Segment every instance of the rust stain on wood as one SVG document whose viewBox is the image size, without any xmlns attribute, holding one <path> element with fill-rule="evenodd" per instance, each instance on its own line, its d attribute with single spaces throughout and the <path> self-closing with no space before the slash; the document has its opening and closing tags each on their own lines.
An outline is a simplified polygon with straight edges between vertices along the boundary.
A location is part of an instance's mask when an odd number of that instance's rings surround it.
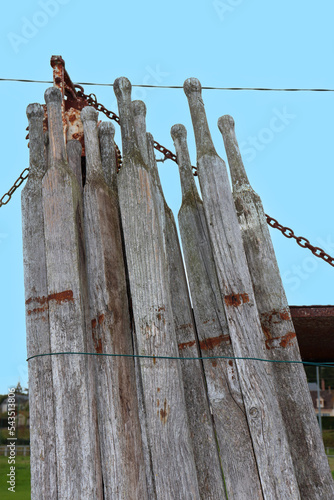
<svg viewBox="0 0 334 500">
<path fill-rule="evenodd" d="M 269 339 L 266 340 L 265 344 L 267 349 L 269 350 L 281 347 L 284 348 L 288 347 L 293 345 L 293 340 L 296 336 L 296 332 L 288 332 L 288 333 L 281 337 L 277 337 Z"/>
<path fill-rule="evenodd" d="M 167 401 L 165 397 L 164 404 L 164 408 L 162 409 L 160 409 L 160 419 L 164 425 L 166 424 L 170 410 L 169 404 L 167 407 Z"/>
<path fill-rule="evenodd" d="M 263 324 L 261 324 L 262 330 L 264 334 L 266 339 L 269 340 L 272 338 L 271 332 L 270 331 L 268 327 Z"/>
<path fill-rule="evenodd" d="M 189 323 L 187 324 L 183 324 L 179 326 L 179 329 L 186 329 L 193 326 L 191 325 L 193 324 Z"/>
<path fill-rule="evenodd" d="M 101 324 L 103 323 L 101 322 L 103 322 L 105 318 L 104 314 L 101 314 L 98 318 L 98 323 Z"/>
<path fill-rule="evenodd" d="M 230 336 L 228 335 L 219 335 L 221 336 L 205 339 L 199 342 L 200 348 L 207 351 L 212 349 L 217 346 L 222 344 L 224 342 L 230 342 Z M 187 342 L 178 344 L 179 351 L 195 345 L 196 344 L 195 340 Z"/>
<path fill-rule="evenodd" d="M 284 348 L 288 346 L 288 345 L 292 345 L 292 338 L 293 340 L 296 336 L 296 333 L 294 332 L 288 332 L 285 336 L 281 338 L 280 345 L 280 346 Z"/>
<path fill-rule="evenodd" d="M 27 315 L 35 314 L 43 312 L 49 308 L 48 303 L 52 300 L 56 301 L 57 304 L 61 304 L 61 303 L 69 301 L 74 302 L 73 294 L 73 290 L 66 290 L 66 291 L 50 294 L 48 296 L 36 297 L 32 297 L 26 300 L 25 304 L 28 305 L 33 302 L 36 302 L 43 307 L 38 307 L 27 311 Z"/>
<path fill-rule="evenodd" d="M 236 307 L 240 306 L 243 303 L 248 303 L 249 301 L 249 297 L 247 293 L 243 293 L 241 294 L 232 294 L 224 297 L 224 302 L 225 300 L 226 305 Z"/>
<path fill-rule="evenodd" d="M 191 347 L 196 344 L 195 340 L 193 341 L 191 341 L 183 343 L 178 344 L 179 351 L 180 350 L 182 350 L 188 348 L 186 347 Z"/>
<path fill-rule="evenodd" d="M 201 349 L 204 350 L 210 350 L 217 346 L 221 345 L 224 342 L 230 342 L 230 336 L 228 335 L 221 335 L 217 337 L 214 337 L 202 340 L 199 344 Z"/>
<path fill-rule="evenodd" d="M 102 341 L 96 337 L 96 331 L 95 329 L 97 325 L 97 323 L 96 319 L 93 319 L 92 322 L 92 337 L 95 349 L 98 354 L 102 353 Z"/>
<path fill-rule="evenodd" d="M 287 321 L 291 320 L 291 316 L 289 312 L 288 311 L 284 311 L 279 313 L 281 319 L 283 320 L 287 320 Z"/>
<path fill-rule="evenodd" d="M 203 324 L 206 324 L 210 322 L 210 321 L 215 322 L 215 321 L 214 317 L 213 319 L 209 319 L 203 322 Z"/>
<path fill-rule="evenodd" d="M 155 366 L 156 363 L 156 359 L 154 355 L 153 357 L 153 363 Z"/>
<path fill-rule="evenodd" d="M 281 323 L 283 321 L 291 321 L 290 311 L 286 309 L 282 310 L 273 310 L 269 312 L 263 313 L 260 316 L 262 330 L 266 339 L 266 341 L 271 340 L 278 340 L 278 336 L 273 338 L 271 330 L 272 326 L 273 325 Z"/>
<path fill-rule="evenodd" d="M 44 306 L 30 310 L 27 311 L 27 314 L 30 315 L 34 313 L 35 314 L 42 312 L 43 312 L 48 309 L 48 304 L 45 304 Z"/>
<path fill-rule="evenodd" d="M 59 304 L 61 304 L 63 302 L 69 301 L 73 302 L 73 291 L 71 290 L 67 290 L 65 291 L 48 295 L 48 301 L 54 300 Z"/>
<path fill-rule="evenodd" d="M 165 325 L 165 319 L 163 313 L 166 310 L 164 306 L 161 306 L 156 309 L 157 312 L 156 316 L 158 320 L 159 321 L 163 321 Z"/>
<path fill-rule="evenodd" d="M 26 305 L 30 304 L 32 302 L 37 302 L 40 304 L 44 304 L 50 301 L 51 300 L 56 300 L 56 302 L 60 303 L 66 301 L 72 301 L 74 300 L 73 295 L 73 291 L 71 290 L 67 290 L 65 291 L 51 294 L 47 296 L 37 297 L 32 297 L 26 300 Z"/>
<path fill-rule="evenodd" d="M 94 342 L 95 346 L 95 349 L 97 353 L 102 353 L 102 344 L 101 339 L 99 339 Z"/>
</svg>

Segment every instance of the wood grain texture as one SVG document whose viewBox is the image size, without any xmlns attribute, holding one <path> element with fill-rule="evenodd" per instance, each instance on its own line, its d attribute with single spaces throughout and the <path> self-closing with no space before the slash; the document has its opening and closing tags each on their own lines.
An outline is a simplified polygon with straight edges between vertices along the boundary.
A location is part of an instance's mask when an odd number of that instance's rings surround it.
<svg viewBox="0 0 334 500">
<path fill-rule="evenodd" d="M 84 226 L 90 310 L 89 346 L 98 353 L 133 354 L 126 281 L 124 266 L 117 197 L 112 194 L 104 179 L 99 144 L 97 125 L 98 112 L 91 107 L 85 107 L 81 113 L 84 131 L 86 158 L 86 182 L 83 195 L 84 213 Z M 134 358 L 122 358 L 98 357 L 94 359 L 97 394 L 98 422 L 102 464 L 102 473 L 105 499 L 147 498 L 146 481 L 139 420 L 134 365 Z"/>
<path fill-rule="evenodd" d="M 61 107 L 61 92 L 55 88 L 50 88 L 45 93 L 48 115 L 51 166 L 44 177 L 42 186 L 48 293 L 44 298 L 48 305 L 50 326 L 51 348 L 52 352 L 87 352 L 86 330 L 88 318 L 88 303 L 82 218 L 81 192 L 74 174 L 65 161 L 65 148 L 62 130 Z M 103 499 L 102 483 L 97 428 L 95 392 L 92 366 L 92 357 L 81 355 L 52 355 L 52 370 L 55 411 L 58 498 L 66 500 Z"/>
<path fill-rule="evenodd" d="M 76 140 L 69 140 L 66 146 L 68 161 L 69 168 L 73 171 L 77 179 L 78 184 L 81 189 L 83 188 L 81 163 L 82 147 L 80 142 Z"/>
<path fill-rule="evenodd" d="M 235 133 L 235 125 L 232 117 L 227 115 L 219 118 L 218 125 L 223 137 L 231 174 L 234 200 L 241 229 L 245 251 L 263 331 L 263 357 L 274 360 L 301 361 L 297 340 L 273 247 L 261 200 L 252 188 L 248 180 L 239 149 Z M 272 366 L 274 373 L 276 391 L 280 405 L 288 438 L 301 496 L 305 500 L 334 498 L 334 485 L 310 394 L 304 369 L 301 364 L 284 364 L 276 363 Z"/>
<path fill-rule="evenodd" d="M 28 357 L 50 352 L 50 339 L 48 305 L 43 299 L 48 296 L 44 233 L 44 223 L 42 201 L 42 179 L 46 169 L 43 133 L 43 120 L 44 112 L 42 106 L 38 104 L 30 104 L 27 109 L 29 124 L 30 146 L 30 170 L 28 180 L 21 194 L 24 274 L 26 314 L 27 349 Z M 49 356 L 32 359 L 28 363 L 29 377 L 30 439 L 31 487 L 31 497 L 37 500 L 54 500 L 58 499 L 55 439 L 54 406 L 52 379 L 52 364 Z"/>
<path fill-rule="evenodd" d="M 185 81 L 184 89 L 188 99 L 196 140 L 198 173 L 203 199 L 204 209 L 214 256 L 220 290 L 222 296 L 233 349 L 236 357 L 261 357 L 263 352 L 262 341 L 263 336 L 239 226 L 225 165 L 216 153 L 211 137 L 201 96 L 201 87 L 199 81 L 192 78 Z M 264 499 L 300 498 L 299 491 L 283 421 L 276 395 L 271 366 L 260 362 L 238 360 L 236 363 L 249 426 L 261 481 Z"/>
<path fill-rule="evenodd" d="M 178 217 L 183 249 L 197 330 L 202 356 L 234 356 L 224 309 L 220 292 L 202 201 L 199 196 L 193 175 L 186 139 L 186 128 L 182 125 L 174 125 L 170 131 L 174 142 L 180 174 L 182 193 L 182 203 Z M 263 498 L 260 481 L 250 435 L 235 361 L 223 359 L 204 360 L 204 367 L 208 389 L 208 393 L 215 425 L 226 486 L 229 499 L 248 498 L 250 490 L 253 498 Z"/>
<path fill-rule="evenodd" d="M 102 122 L 99 126 L 98 131 L 103 174 L 106 183 L 113 191 L 117 190 L 117 169 L 116 156 L 115 145 L 114 141 L 115 129 L 114 125 L 110 122 Z"/>
<path fill-rule="evenodd" d="M 172 310 L 177 343 L 183 347 L 179 351 L 180 357 L 199 357 L 198 345 L 188 289 L 174 217 L 165 200 L 160 180 L 154 152 L 154 141 L 152 135 L 146 133 L 146 107 L 142 101 L 133 101 L 132 105 L 138 146 L 143 158 L 149 167 L 150 180 L 152 184 L 164 238 L 164 249 L 166 257 Z M 207 398 L 206 387 L 201 361 L 185 361 L 181 363 L 187 412 L 191 439 L 194 455 L 200 494 L 203 499 L 225 498 L 224 486 L 212 421 Z"/>
<path fill-rule="evenodd" d="M 154 188 L 151 183 L 148 168 L 143 159 L 136 141 L 131 103 L 131 84 L 126 78 L 118 78 L 114 84 L 114 90 L 117 98 L 121 123 L 123 151 L 123 166 L 118 176 L 118 188 L 135 326 L 136 339 L 139 355 L 177 356 L 178 352 L 168 286 L 167 264 L 165 259 L 163 235 L 156 208 Z M 165 499 L 167 494 L 172 499 L 200 499 L 196 471 L 190 438 L 185 403 L 180 362 L 176 360 L 148 359 L 143 358 L 140 362 L 148 436 L 148 441 L 151 457 L 156 498 Z"/>
<path fill-rule="evenodd" d="M 122 240 L 123 255 L 125 255 L 124 241 L 122 229 L 122 223 L 120 215 L 118 199 L 117 174 L 117 167 L 114 138 L 115 130 L 114 126 L 109 122 L 102 122 L 98 128 L 102 166 L 105 180 L 112 192 L 113 198 L 117 199 L 117 207 L 119 214 L 119 223 Z M 147 429 L 147 424 L 144 405 L 144 398 L 140 368 L 140 362 L 138 358 L 134 358 L 135 370 L 135 379 L 137 392 L 139 417 L 144 461 L 145 465 L 147 493 L 150 499 L 154 499 L 155 495 L 153 475 L 150 452 L 148 444 Z M 138 350 L 135 335 L 132 309 L 129 303 L 130 320 L 134 354 L 138 354 Z M 126 278 L 128 296 L 130 299 L 130 291 L 126 259 L 124 259 L 124 263 Z"/>
</svg>

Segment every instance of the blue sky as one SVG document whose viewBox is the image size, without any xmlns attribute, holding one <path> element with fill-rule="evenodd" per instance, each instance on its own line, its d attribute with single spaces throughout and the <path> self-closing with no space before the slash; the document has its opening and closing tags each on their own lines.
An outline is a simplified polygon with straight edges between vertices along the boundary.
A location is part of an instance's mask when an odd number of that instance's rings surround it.
<svg viewBox="0 0 334 500">
<path fill-rule="evenodd" d="M 116 77 L 127 76 L 133 84 L 182 85 L 185 79 L 192 76 L 199 78 L 202 85 L 226 87 L 271 87 L 334 88 L 333 51 L 334 34 L 332 24 L 334 5 L 331 0 L 319 2 L 282 0 L 278 2 L 263 0 L 179 1 L 171 0 L 167 3 L 149 1 L 133 2 L 60 0 L 18 1 L 2 4 L 1 29 L 1 77 L 50 80 L 53 72 L 49 64 L 51 55 L 62 55 L 73 82 L 97 82 L 112 83 Z M 333 135 L 333 93 L 311 93 L 202 91 L 213 139 L 220 155 L 226 160 L 222 139 L 216 122 L 222 114 L 230 114 L 235 118 L 237 135 L 250 181 L 263 200 L 265 211 L 334 256 L 334 235 L 332 217 L 334 175 L 332 149 Z M 0 245 L 1 271 L 0 308 L 2 348 L 0 375 L 0 394 L 19 381 L 25 387 L 27 382 L 21 226 L 20 192 L 16 192 L 10 203 L 0 209 Z M 47 85 L 0 82 L 2 92 L 0 197 L 7 190 L 29 162 L 26 135 L 26 106 L 32 102 L 42 102 Z M 333 304 L 333 268 L 273 230 L 271 234 L 290 305 Z M 173 124 L 182 123 L 187 127 L 190 152 L 195 165 L 196 155 L 187 100 L 182 90 L 135 89 L 132 98 L 144 100 L 147 106 L 147 128 L 158 142 L 173 150 L 170 129 Z M 167 201 L 176 215 L 180 206 L 181 196 L 177 165 L 170 161 L 159 166 Z M 94 92 L 105 106 L 117 112 L 116 101 L 111 87 L 87 87 L 85 91 Z M 117 129 L 116 140 L 120 145 L 120 135 Z"/>
</svg>

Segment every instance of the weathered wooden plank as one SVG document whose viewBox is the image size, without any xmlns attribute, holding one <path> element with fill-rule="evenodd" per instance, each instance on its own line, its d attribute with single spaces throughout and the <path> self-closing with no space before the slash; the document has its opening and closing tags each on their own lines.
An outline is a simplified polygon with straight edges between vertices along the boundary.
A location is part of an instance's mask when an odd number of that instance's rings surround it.
<svg viewBox="0 0 334 500">
<path fill-rule="evenodd" d="M 245 170 L 235 134 L 235 125 L 232 117 L 227 115 L 218 119 L 218 125 L 223 137 L 231 174 L 234 200 L 241 229 L 245 251 L 250 272 L 263 332 L 263 351 L 266 358 L 274 360 L 301 361 L 297 340 L 273 247 L 261 200 L 251 187 Z M 288 364 L 274 363 L 273 367 L 275 379 L 275 386 L 283 417 L 288 438 L 301 496 L 304 500 L 312 500 L 328 498 L 334 498 L 334 486 L 312 402 L 303 365 L 297 364 Z"/>
<path fill-rule="evenodd" d="M 93 107 L 85 107 L 80 114 L 84 129 L 86 160 L 86 180 L 83 197 L 84 211 L 84 226 L 90 310 L 90 332 L 93 348 L 98 353 L 133 354 L 128 302 L 117 199 L 108 187 L 104 179 L 100 154 L 97 124 L 98 113 Z M 105 499 L 148 498 L 142 449 L 134 366 L 133 358 L 121 358 L 99 357 L 94 359 L 97 394 L 98 422 L 102 464 L 102 473 Z"/>
<path fill-rule="evenodd" d="M 118 176 L 118 188 L 131 293 L 137 345 L 139 354 L 157 356 L 177 356 L 178 352 L 172 315 L 168 285 L 167 265 L 165 260 L 163 236 L 156 208 L 154 188 L 151 183 L 148 168 L 141 155 L 136 140 L 131 103 L 131 83 L 125 78 L 118 78 L 113 85 L 118 103 L 121 124 L 123 151 L 123 166 Z M 143 386 L 149 445 L 157 499 L 165 499 L 167 494 L 172 499 L 200 499 L 186 412 L 181 369 L 178 360 L 149 359 L 143 358 L 140 363 Z"/>
<path fill-rule="evenodd" d="M 27 341 L 27 351 L 28 357 L 38 354 L 50 353 L 50 346 L 49 318 L 47 304 L 44 298 L 48 297 L 44 233 L 44 224 L 42 204 L 42 179 L 46 169 L 43 133 L 43 120 L 44 112 L 42 106 L 38 104 L 30 104 L 27 109 L 29 124 L 30 146 L 30 170 L 28 179 L 21 196 L 22 212 L 23 250 Z M 31 497 L 37 500 L 54 500 L 58 499 L 57 490 L 57 480 L 55 438 L 54 410 L 51 357 L 45 356 L 29 360 L 30 445 L 31 477 Z"/>
<path fill-rule="evenodd" d="M 115 127 L 109 122 L 102 122 L 98 129 L 99 135 L 102 166 L 105 180 L 112 191 L 114 196 L 118 199 L 117 176 L 117 169 L 116 154 L 114 141 Z M 148 444 L 146 416 L 144 405 L 144 399 L 140 368 L 140 362 L 138 358 L 134 358 L 135 370 L 135 377 L 137 392 L 139 417 L 141 432 L 142 444 L 146 475 L 147 494 L 150 499 L 155 499 L 154 484 L 151 463 L 150 452 Z M 129 309 L 134 354 L 138 354 L 137 344 L 134 331 L 133 316 L 131 306 Z M 117 206 L 119 214 L 119 222 L 121 235 L 122 239 L 123 255 L 125 255 L 124 241 L 118 201 Z M 125 270 L 128 293 L 130 295 L 126 260 L 124 259 Z"/>
<path fill-rule="evenodd" d="M 194 179 L 186 139 L 187 133 L 184 125 L 174 125 L 170 131 L 174 142 L 180 174 L 182 193 L 182 203 L 178 217 L 183 249 L 200 347 L 203 356 L 234 356 L 224 309 L 218 283 L 212 250 L 203 207 Z M 208 394 L 213 414 L 226 486 L 229 499 L 247 498 L 251 490 L 253 499 L 262 499 L 262 491 L 250 435 L 235 361 L 224 359 L 214 359 L 210 361 L 204 361 L 204 367 L 208 389 Z"/>
<path fill-rule="evenodd" d="M 133 101 L 132 105 L 137 141 L 143 158 L 149 167 L 150 180 L 154 189 L 155 197 L 164 235 L 164 244 L 167 261 L 168 277 L 175 331 L 181 357 L 198 357 L 199 353 L 188 289 L 174 217 L 165 200 L 160 180 L 155 157 L 152 134 L 146 134 L 146 105 L 141 101 Z M 224 486 L 212 421 L 207 398 L 206 388 L 201 361 L 183 361 L 181 365 L 183 379 L 186 405 L 199 487 L 201 498 L 206 499 L 225 498 Z"/>
<path fill-rule="evenodd" d="M 115 129 L 114 125 L 110 122 L 102 122 L 98 129 L 100 148 L 102 167 L 105 181 L 109 187 L 113 190 L 117 189 L 117 178 L 116 180 L 117 171 L 116 154 L 114 141 Z"/>
<path fill-rule="evenodd" d="M 74 174 L 67 166 L 61 114 L 61 92 L 55 88 L 50 88 L 44 93 L 48 111 L 49 141 L 51 164 L 43 179 L 42 189 L 48 290 L 48 295 L 38 299 L 48 304 L 50 326 L 51 348 L 52 352 L 87 352 L 86 328 L 88 319 L 88 303 L 85 267 L 85 256 L 82 223 L 81 192 Z M 58 497 L 66 500 L 103 499 L 102 482 L 96 416 L 96 402 L 94 396 L 94 383 L 92 365 L 92 357 L 81 355 L 52 355 L 52 370 L 55 410 Z"/>
<path fill-rule="evenodd" d="M 201 87 L 198 80 L 192 78 L 185 81 L 184 89 L 188 99 L 196 139 L 198 173 L 203 199 L 204 209 L 214 256 L 218 280 L 224 306 L 232 344 L 235 355 L 239 357 L 262 357 L 263 353 L 262 331 L 244 249 L 225 164 L 217 154 L 212 141 L 201 96 Z M 276 396 L 271 365 L 261 362 L 238 360 L 236 363 L 255 455 L 257 462 L 264 498 L 290 498 L 299 499 L 300 496 L 282 417 Z"/>
<path fill-rule="evenodd" d="M 77 179 L 78 184 L 81 189 L 83 185 L 82 178 L 81 162 L 82 146 L 80 142 L 76 140 L 71 140 L 67 142 L 66 148 L 68 160 L 68 165 L 75 175 Z"/>
</svg>

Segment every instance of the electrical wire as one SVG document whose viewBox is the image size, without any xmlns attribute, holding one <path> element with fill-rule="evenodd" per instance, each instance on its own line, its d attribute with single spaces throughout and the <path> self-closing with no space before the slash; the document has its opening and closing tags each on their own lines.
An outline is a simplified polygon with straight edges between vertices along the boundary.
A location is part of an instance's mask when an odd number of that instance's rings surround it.
<svg viewBox="0 0 334 500">
<path fill-rule="evenodd" d="M 334 89 L 326 88 L 277 88 L 255 87 L 222 87 L 206 86 L 202 86 L 202 90 L 218 90 L 241 91 L 266 91 L 289 92 L 334 92 Z M 4 78 L 0 78 L 0 81 L 7 82 L 34 83 L 53 84 L 53 81 L 25 79 Z M 138 84 L 133 84 L 132 87 L 150 88 L 169 89 L 183 89 L 183 85 L 160 85 Z M 101 86 L 113 87 L 113 83 L 104 83 L 82 82 L 77 82 L 73 85 L 78 85 Z"/>
</svg>

